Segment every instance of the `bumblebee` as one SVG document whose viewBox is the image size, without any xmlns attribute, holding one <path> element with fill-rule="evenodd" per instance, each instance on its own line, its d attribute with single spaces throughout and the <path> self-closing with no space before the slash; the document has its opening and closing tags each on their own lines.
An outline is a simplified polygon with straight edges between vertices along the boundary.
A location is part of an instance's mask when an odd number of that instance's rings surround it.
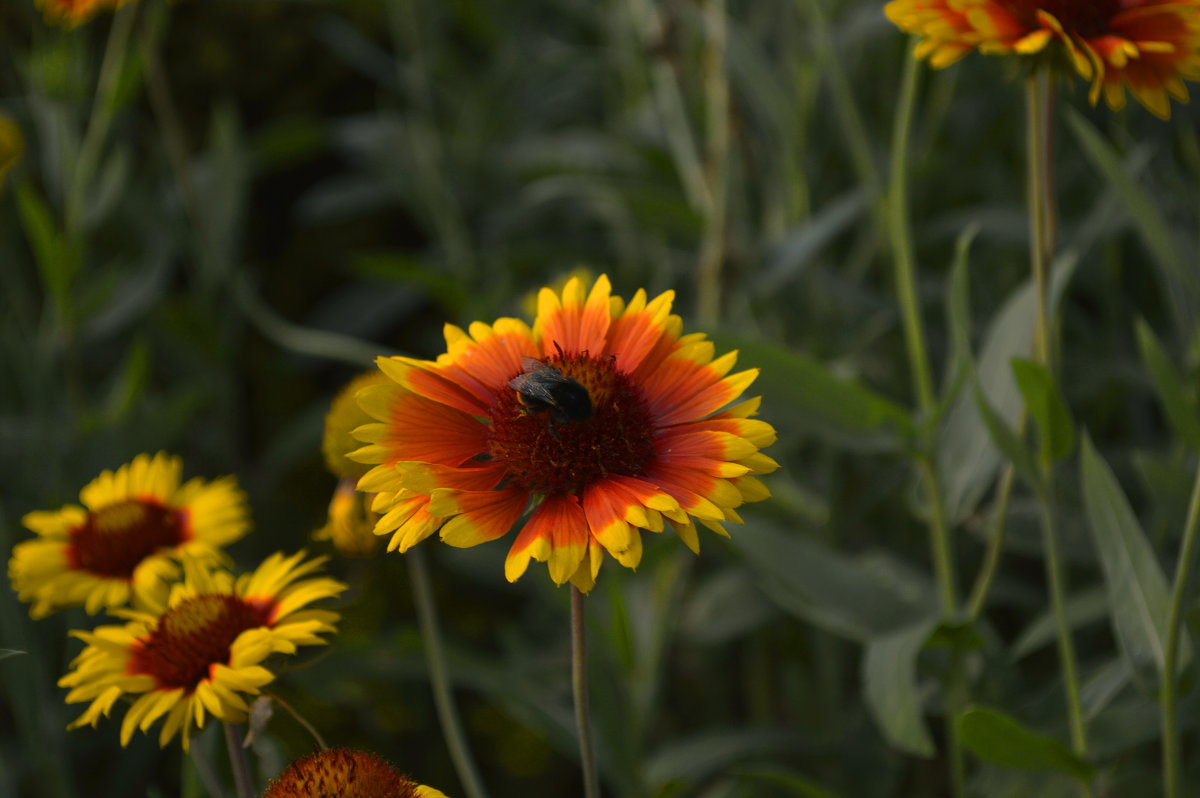
<svg viewBox="0 0 1200 798">
<path fill-rule="evenodd" d="M 514 389 L 527 413 L 550 412 L 550 431 L 555 432 L 555 422 L 564 424 L 591 419 L 594 413 L 591 397 L 586 388 L 573 378 L 567 377 L 556 367 L 533 357 L 522 357 L 522 373 L 508 382 L 509 387 Z"/>
</svg>

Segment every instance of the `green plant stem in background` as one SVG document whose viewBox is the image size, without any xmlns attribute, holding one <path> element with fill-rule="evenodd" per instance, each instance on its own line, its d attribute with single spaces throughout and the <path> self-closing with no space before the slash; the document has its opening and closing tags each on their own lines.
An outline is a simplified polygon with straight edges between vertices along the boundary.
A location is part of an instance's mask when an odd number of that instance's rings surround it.
<svg viewBox="0 0 1200 798">
<path fill-rule="evenodd" d="M 1198 468 L 1191 496 L 1175 575 L 1167 626 L 1167 636 L 1164 654 L 1161 693 L 1162 755 L 1165 798 L 1181 798 L 1179 741 L 1176 717 L 1177 685 L 1177 662 L 1182 630 L 1182 619 L 1187 585 L 1190 580 L 1200 529 L 1200 468 Z"/>
<path fill-rule="evenodd" d="M 891 146 L 891 163 L 887 207 L 897 293 L 912 377 L 925 432 L 922 448 L 920 471 L 930 498 L 930 543 L 943 614 L 949 618 L 957 609 L 957 598 L 949 537 L 941 505 L 941 496 L 935 468 L 928 454 L 930 417 L 935 407 L 932 377 L 921 318 L 909 217 L 907 189 L 907 161 L 919 63 L 906 52 Z"/>
<path fill-rule="evenodd" d="M 226 722 L 222 724 L 234 780 L 237 798 L 255 798 L 256 793 L 253 786 L 248 757 L 245 749 L 242 745 L 242 736 L 236 724 Z"/>
<path fill-rule="evenodd" d="M 933 383 L 921 317 L 908 205 L 907 173 L 909 146 L 920 63 L 906 51 L 891 142 L 889 183 L 886 203 L 889 235 L 892 250 L 896 288 L 915 393 L 917 397 L 922 433 L 916 463 L 929 500 L 928 525 L 931 556 L 938 586 L 942 616 L 950 619 L 957 611 L 958 602 L 952 553 L 936 466 L 931 456 L 935 403 Z M 954 655 L 943 684 L 943 694 L 947 702 L 945 722 L 952 794 L 958 797 L 965 795 L 965 766 L 957 719 L 967 700 L 961 672 L 961 658 Z"/>
<path fill-rule="evenodd" d="M 1015 478 L 1015 468 L 1010 464 L 1004 468 L 997 489 L 994 514 L 989 532 L 986 552 L 967 604 L 966 614 L 969 623 L 976 621 L 981 614 L 995 577 L 1003 550 L 1003 546 L 1009 501 Z"/>
<path fill-rule="evenodd" d="M 571 592 L 572 687 L 574 699 L 576 723 L 584 787 L 584 798 L 600 798 L 598 775 L 596 768 L 591 731 L 588 695 L 588 678 L 584 594 L 572 585 Z"/>
<path fill-rule="evenodd" d="M 720 316 L 721 272 L 726 250 L 729 147 L 730 143 L 729 90 L 726 62 L 728 27 L 725 0 L 707 0 L 704 11 L 706 37 L 702 58 L 702 71 L 706 104 L 706 133 L 705 172 L 709 201 L 706 209 L 697 270 L 697 320 L 700 325 L 711 329 L 716 326 Z"/>
<path fill-rule="evenodd" d="M 82 221 L 94 172 L 98 164 L 114 114 L 121 74 L 138 5 L 130 3 L 117 10 L 114 17 L 102 62 L 92 111 L 74 167 L 70 174 L 70 182 L 66 196 L 65 224 L 68 240 L 76 240 L 82 231 Z"/>
<path fill-rule="evenodd" d="M 461 726 L 453 697 L 438 624 L 435 605 L 423 551 L 418 546 L 405 554 L 408 568 L 437 711 L 447 747 L 467 798 L 486 798 L 486 793 Z"/>
<path fill-rule="evenodd" d="M 1048 129 L 1051 122 L 1046 113 L 1049 103 L 1049 77 L 1040 71 L 1027 78 L 1027 139 L 1029 210 L 1031 237 L 1030 249 L 1035 295 L 1035 326 L 1033 340 L 1033 359 L 1048 368 L 1053 376 L 1048 309 L 1048 269 L 1052 244 L 1049 239 L 1052 198 L 1049 191 L 1050 159 Z M 1074 648 L 1065 612 L 1065 579 L 1058 549 L 1056 514 L 1054 503 L 1053 461 L 1046 446 L 1040 462 L 1043 486 L 1039 496 L 1048 587 L 1057 631 L 1057 643 L 1066 694 L 1069 727 L 1073 751 L 1086 756 L 1087 748 Z M 1089 787 L 1081 785 L 1083 794 L 1090 795 Z"/>
<path fill-rule="evenodd" d="M 306 731 L 308 731 L 321 750 L 328 750 L 329 746 L 316 728 L 287 702 L 273 692 L 263 689 L 264 694 L 290 714 Z"/>
</svg>

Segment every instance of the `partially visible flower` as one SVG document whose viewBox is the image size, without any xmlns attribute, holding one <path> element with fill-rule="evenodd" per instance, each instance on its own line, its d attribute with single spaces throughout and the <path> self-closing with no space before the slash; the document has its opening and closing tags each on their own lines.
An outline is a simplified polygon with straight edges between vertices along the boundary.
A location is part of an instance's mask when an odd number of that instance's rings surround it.
<svg viewBox="0 0 1200 798">
<path fill-rule="evenodd" d="M 372 753 L 347 749 L 331 749 L 314 753 L 294 760 L 268 787 L 262 798 L 447 798 L 442 792 L 427 786 L 417 784 L 382 758 Z"/>
<path fill-rule="evenodd" d="M 361 443 L 350 434 L 354 429 L 374 420 L 358 405 L 356 394 L 366 387 L 388 382 L 387 377 L 377 370 L 358 375 L 343 387 L 335 397 L 326 416 L 322 441 L 322 452 L 327 468 L 340 479 L 329 505 L 327 523 L 313 534 L 315 540 L 331 540 L 340 554 L 353 557 L 364 557 L 373 553 L 378 540 L 373 531 L 379 516 L 368 507 L 371 497 L 357 492 L 354 485 L 370 468 L 347 458 L 346 454 L 360 447 Z"/>
<path fill-rule="evenodd" d="M 595 275 L 591 269 L 583 266 L 578 266 L 564 273 L 560 273 L 557 277 L 547 283 L 546 287 L 559 294 L 571 280 L 577 280 L 585 285 L 594 281 Z M 527 317 L 535 317 L 538 310 L 538 299 L 541 289 L 529 291 L 521 297 L 519 305 L 522 314 Z"/>
<path fill-rule="evenodd" d="M 115 9 L 128 0 L 38 0 L 38 4 L 41 9 L 48 23 L 64 27 L 75 27 L 87 21 L 100 11 L 107 9 Z"/>
<path fill-rule="evenodd" d="M 0 192 L 2 192 L 4 183 L 8 174 L 20 160 L 24 152 L 25 146 L 24 138 L 20 127 L 8 116 L 0 112 Z"/>
<path fill-rule="evenodd" d="M 88 645 L 72 662 L 72 670 L 59 680 L 59 686 L 72 688 L 65 699 L 67 703 L 92 702 L 68 728 L 97 724 L 123 696 L 135 697 L 125 714 L 120 733 L 121 744 L 126 746 L 136 728 L 146 732 L 159 718 L 164 720 L 158 742 L 165 746 L 178 732 L 187 751 L 192 728 L 203 728 L 207 713 L 225 722 L 244 722 L 250 709 L 242 695 L 255 695 L 276 676 L 266 665 L 272 654 L 295 654 L 298 646 L 326 644 L 322 635 L 334 633 L 338 613 L 307 608 L 312 602 L 340 595 L 346 585 L 327 577 L 308 577 L 324 563 L 324 557 L 303 562 L 304 552 L 287 557 L 280 553 L 269 556 L 253 573 L 234 578 L 227 570 L 214 568 L 211 561 L 184 559 L 184 580 L 160 592 L 147 612 L 122 611 L 126 624 L 101 626 L 92 631 L 71 632 Z"/>
<path fill-rule="evenodd" d="M 373 553 L 379 540 L 373 532 L 380 516 L 367 507 L 371 497 L 356 490 L 357 479 L 344 478 L 339 481 L 329 505 L 327 523 L 313 533 L 313 540 L 330 540 L 339 553 L 348 557 L 367 557 Z"/>
<path fill-rule="evenodd" d="M 669 523 L 693 552 L 699 549 L 696 521 L 724 536 L 723 522 L 741 523 L 735 507 L 770 495 L 756 476 L 778 466 L 759 450 L 776 440 L 772 426 L 754 418 L 760 400 L 735 401 L 757 376 L 757 369 L 730 374 L 737 353 L 715 357 L 715 348 L 702 333 L 682 334 L 682 320 L 671 312 L 672 292 L 651 300 L 640 290 L 628 303 L 611 295 L 608 279 L 602 275 L 588 293 L 581 280 L 571 279 L 560 293 L 543 288 L 533 328 L 514 318 L 501 318 L 492 326 L 477 321 L 466 331 L 446 325 L 447 352 L 432 362 L 401 357 L 378 359 L 379 368 L 394 382 L 361 390 L 358 401 L 378 421 L 355 431 L 368 444 L 352 456 L 377 466 L 359 481 L 359 489 L 377 494 L 372 508 L 382 514 L 375 533 L 393 535 L 388 549 L 404 551 L 438 530 L 444 542 L 463 548 L 496 539 L 520 526 L 505 563 L 505 578 L 515 582 L 533 559 L 546 563 L 556 585 L 570 581 L 583 592 L 593 587 L 605 550 L 626 567 L 636 568 L 642 556 L 642 529 L 659 533 Z M 572 392 L 571 412 L 521 394 L 521 375 L 540 370 L 540 384 Z"/>
<path fill-rule="evenodd" d="M 1150 111 L 1164 120 L 1170 117 L 1170 98 L 1187 103 L 1189 95 L 1184 80 L 1200 80 L 1200 3 L 1195 0 L 891 0 L 884 9 L 889 19 L 903 30 L 921 37 L 915 53 L 936 68 L 948 66 L 975 49 L 984 54 L 1049 55 L 1068 61 L 1079 75 L 1092 83 L 1088 97 L 1094 106 L 1102 95 L 1114 111 L 1124 106 L 1126 89 Z"/>
<path fill-rule="evenodd" d="M 90 613 L 142 600 L 164 580 L 178 576 L 178 556 L 216 556 L 221 548 L 243 536 L 250 526 L 245 498 L 232 475 L 210 482 L 196 477 L 181 485 L 182 460 L 161 452 L 153 456 L 143 454 L 112 472 L 106 470 L 79 492 L 83 506 L 67 505 L 56 511 L 29 512 L 21 522 L 39 537 L 14 545 L 8 576 L 22 601 L 32 602 L 31 615 L 37 619 L 64 607 L 81 605 Z"/>
</svg>

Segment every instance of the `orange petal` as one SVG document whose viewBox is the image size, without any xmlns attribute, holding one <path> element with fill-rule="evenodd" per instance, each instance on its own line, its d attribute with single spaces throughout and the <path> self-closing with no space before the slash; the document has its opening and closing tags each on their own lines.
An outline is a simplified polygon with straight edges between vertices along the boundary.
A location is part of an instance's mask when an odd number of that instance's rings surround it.
<svg viewBox="0 0 1200 798">
<path fill-rule="evenodd" d="M 646 357 L 661 341 L 667 346 L 673 346 L 675 342 L 669 322 L 671 308 L 674 297 L 674 291 L 668 291 L 647 304 L 645 290 L 639 289 L 629 304 L 611 324 L 608 333 L 604 354 L 612 354 L 616 359 L 617 369 L 628 374 L 638 368 Z"/>
<path fill-rule="evenodd" d="M 357 397 L 363 409 L 384 423 L 366 425 L 355 430 L 356 437 L 375 445 L 372 462 L 395 463 L 401 461 L 417 461 L 459 466 L 487 449 L 487 427 L 470 415 L 397 386 L 378 385 L 364 388 Z"/>
<path fill-rule="evenodd" d="M 568 355 L 586 351 L 596 355 L 604 351 L 606 337 L 611 321 L 609 302 L 611 286 L 606 275 L 601 275 L 596 281 L 585 301 L 581 281 L 576 276 L 564 287 L 561 302 L 551 289 L 541 289 L 538 300 L 538 318 L 535 327 L 535 336 L 540 343 L 542 353 L 547 356 L 555 354 L 558 346 Z"/>
<path fill-rule="evenodd" d="M 551 578 L 557 584 L 563 584 L 574 575 L 588 551 L 588 534 L 586 517 L 577 497 L 569 493 L 547 497 L 527 521 L 510 550 L 505 563 L 506 578 L 511 582 L 519 578 L 527 568 L 531 558 L 548 563 Z"/>
<path fill-rule="evenodd" d="M 473 416 L 487 416 L 494 395 L 485 392 L 483 396 L 473 393 L 461 384 L 439 374 L 436 363 L 397 356 L 377 358 L 376 363 L 385 374 L 399 385 L 415 393 Z"/>
<path fill-rule="evenodd" d="M 395 467 L 403 487 L 416 493 L 427 495 L 440 488 L 449 488 L 470 491 L 487 491 L 499 484 L 505 473 L 504 467 L 492 464 L 472 465 L 459 468 L 432 463 L 410 461 L 397 463 Z"/>
<path fill-rule="evenodd" d="M 438 369 L 449 378 L 459 383 L 490 405 L 497 392 L 504 388 L 512 377 L 521 372 L 521 357 L 535 356 L 538 352 L 531 329 L 522 321 L 511 318 L 500 318 L 491 326 L 478 322 L 470 325 L 470 335 L 451 325 L 446 326 L 447 352 L 437 358 Z"/>
<path fill-rule="evenodd" d="M 441 528 L 441 539 L 448 544 L 462 548 L 494 540 L 506 534 L 524 511 L 529 499 L 528 491 L 518 488 L 510 488 L 502 490 L 464 491 L 441 489 L 434 491 L 430 503 L 430 513 L 438 516 L 455 515 Z"/>
</svg>

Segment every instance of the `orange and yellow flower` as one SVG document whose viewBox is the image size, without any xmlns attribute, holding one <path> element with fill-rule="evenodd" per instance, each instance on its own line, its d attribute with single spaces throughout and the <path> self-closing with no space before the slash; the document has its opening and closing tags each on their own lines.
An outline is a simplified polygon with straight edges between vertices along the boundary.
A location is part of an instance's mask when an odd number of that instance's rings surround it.
<svg viewBox="0 0 1200 798">
<path fill-rule="evenodd" d="M 184 749 L 188 750 L 191 729 L 203 727 L 207 713 L 225 722 L 244 722 L 250 709 L 242 695 L 256 695 L 276 676 L 266 665 L 271 656 L 295 654 L 298 646 L 324 644 L 323 635 L 335 632 L 337 613 L 307 607 L 315 601 L 340 595 L 346 586 L 328 577 L 308 577 L 322 565 L 324 557 L 303 562 L 303 552 L 287 557 L 279 553 L 269 557 L 252 573 L 235 578 L 208 560 L 184 559 L 184 580 L 158 592 L 147 611 L 118 611 L 129 622 L 71 633 L 88 645 L 73 661 L 71 671 L 59 681 L 59 686 L 71 688 L 66 703 L 91 702 L 85 712 L 68 727 L 95 726 L 123 696 L 135 697 L 125 714 L 120 733 L 121 744 L 126 746 L 136 728 L 146 732 L 158 719 L 165 719 L 158 741 L 164 745 L 180 732 Z"/>
<path fill-rule="evenodd" d="M 48 23 L 64 27 L 75 27 L 87 21 L 100 11 L 115 9 L 129 0 L 38 0 L 38 4 L 41 9 Z"/>
<path fill-rule="evenodd" d="M 377 755 L 368 752 L 345 749 L 331 749 L 314 753 L 295 760 L 268 786 L 263 798 L 418 798 L 447 798 L 443 793 L 433 788 L 418 784 Z"/>
<path fill-rule="evenodd" d="M 403 357 L 380 358 L 377 363 L 392 383 L 361 390 L 358 401 L 377 421 L 355 431 L 368 444 L 351 456 L 374 466 L 359 482 L 359 490 L 376 494 L 373 509 L 382 514 L 374 533 L 391 536 L 388 549 L 404 551 L 437 531 L 445 543 L 462 548 L 501 538 L 528 512 L 508 554 L 504 571 L 509 582 L 521 577 L 532 558 L 546 563 L 556 585 L 570 581 L 583 592 L 591 589 L 606 551 L 625 567 L 636 568 L 642 555 L 641 529 L 659 532 L 668 523 L 694 552 L 699 550 L 696 522 L 724 535 L 723 521 L 740 522 L 736 507 L 770 495 L 757 476 L 778 466 L 759 450 L 776 440 L 772 426 L 755 418 L 759 399 L 735 402 L 756 377 L 757 369 L 731 373 L 737 353 L 715 357 L 714 345 L 701 333 L 682 334 L 682 319 L 671 313 L 672 291 L 651 300 L 640 290 L 628 303 L 610 294 L 610 281 L 602 275 L 587 293 L 582 281 L 572 278 L 560 293 L 543 288 L 534 325 L 512 318 L 445 329 L 447 351 L 432 362 Z M 589 418 L 572 420 L 558 409 L 529 407 L 513 386 L 514 379 L 538 363 L 552 366 L 587 390 L 593 409 Z"/>
<path fill-rule="evenodd" d="M 915 53 L 936 68 L 948 66 L 973 50 L 986 54 L 1040 55 L 1053 48 L 1066 57 L 1080 76 L 1091 82 L 1089 98 L 1094 106 L 1102 95 L 1114 111 L 1124 106 L 1126 88 L 1140 103 L 1163 120 L 1170 117 L 1170 98 L 1186 103 L 1189 96 L 1184 80 L 1200 80 L 1200 0 L 940 0 L 893 0 L 884 7 L 888 18 L 903 30 L 921 37 Z"/>
<path fill-rule="evenodd" d="M 232 475 L 210 482 L 196 477 L 181 484 L 182 460 L 160 452 L 152 457 L 144 454 L 113 472 L 107 470 L 80 491 L 81 506 L 69 504 L 56 511 L 29 512 L 21 521 L 39 537 L 14 545 L 8 576 L 22 601 L 32 602 L 31 615 L 37 619 L 64 607 L 82 605 L 88 613 L 140 601 L 163 581 L 178 576 L 178 556 L 215 556 L 225 546 L 243 536 L 250 526 L 245 498 Z"/>
</svg>

